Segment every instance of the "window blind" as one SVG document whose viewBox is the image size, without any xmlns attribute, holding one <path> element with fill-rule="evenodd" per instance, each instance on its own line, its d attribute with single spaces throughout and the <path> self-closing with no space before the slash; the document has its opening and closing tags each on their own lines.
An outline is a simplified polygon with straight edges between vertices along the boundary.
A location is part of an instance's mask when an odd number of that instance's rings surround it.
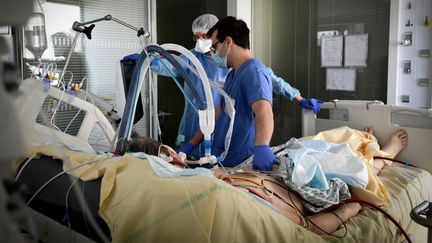
<svg viewBox="0 0 432 243">
<path fill-rule="evenodd" d="M 299 89 L 303 97 L 315 97 L 326 101 L 334 99 L 386 100 L 387 88 L 387 73 L 390 9 L 390 0 L 261 0 L 254 0 L 252 33 L 254 45 L 254 54 L 273 69 L 276 75 L 281 77 L 295 87 Z M 336 30 L 343 34 L 346 29 L 349 34 L 356 34 L 367 33 L 369 37 L 367 67 L 358 69 L 356 88 L 355 92 L 337 91 L 326 90 L 326 81 L 325 68 L 321 68 L 320 57 L 320 48 L 317 44 L 317 31 Z M 301 115 L 298 105 L 276 95 L 273 103 L 281 102 L 280 110 L 275 120 L 275 132 L 273 133 L 272 144 L 279 144 L 285 142 L 287 137 L 301 137 Z"/>
<path fill-rule="evenodd" d="M 84 34 L 80 34 L 65 75 L 65 82 L 79 83 L 85 78 L 83 88 L 100 97 L 112 105 L 116 104 L 117 83 L 121 77 L 119 62 L 124 56 L 134 53 L 140 53 L 144 46 L 143 37 L 138 37 L 136 32 L 113 21 L 102 21 L 96 23 L 92 33 L 92 39 L 88 40 Z M 48 46 L 42 57 L 42 63 L 55 63 L 59 74 L 62 70 L 69 51 L 71 47 L 75 33 L 71 28 L 74 21 L 84 22 L 104 17 L 109 14 L 118 19 L 138 28 L 148 29 L 147 1 L 137 0 L 50 0 L 41 4 L 44 9 Z M 83 115 L 76 117 L 72 124 L 68 124 L 77 113 L 76 109 L 65 106 L 57 111 L 53 120 L 59 128 L 69 126 L 67 133 L 76 134 L 82 122 Z M 149 129 L 148 105 L 144 105 L 145 109 L 144 116 L 136 125 L 137 132 L 148 137 Z M 32 54 L 24 48 L 24 64 L 37 66 L 38 62 L 34 60 Z M 45 108 L 48 116 L 52 115 L 52 108 L 58 101 L 47 99 Z M 143 101 L 148 102 L 148 82 L 144 82 L 142 90 Z M 27 69 L 25 76 L 30 76 L 31 72 Z"/>
</svg>

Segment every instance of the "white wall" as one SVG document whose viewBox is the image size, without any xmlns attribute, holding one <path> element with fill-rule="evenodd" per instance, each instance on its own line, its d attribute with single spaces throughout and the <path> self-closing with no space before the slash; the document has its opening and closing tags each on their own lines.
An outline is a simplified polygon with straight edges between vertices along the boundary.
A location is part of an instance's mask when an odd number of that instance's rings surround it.
<svg viewBox="0 0 432 243">
<path fill-rule="evenodd" d="M 420 50 L 429 50 L 431 53 L 432 45 L 432 0 L 392 0 L 391 5 L 389 47 L 388 78 L 388 86 L 387 103 L 404 106 L 423 108 L 431 108 L 432 104 L 432 61 L 431 57 L 420 57 Z M 412 33 L 412 43 L 409 45 L 402 45 L 404 33 Z M 410 62 L 411 67 L 410 73 L 404 73 L 403 63 Z M 402 96 L 409 96 L 409 102 L 402 102 Z M 430 25 L 423 25 L 427 16 Z M 425 79 L 429 80 L 426 85 L 419 82 Z"/>
<path fill-rule="evenodd" d="M 234 16 L 245 21 L 249 29 L 252 30 L 252 0 L 227 0 L 227 16 Z M 253 44 L 251 41 L 251 50 L 253 50 Z M 252 37 L 254 36 L 251 36 L 250 40 L 254 39 Z M 251 34 L 253 35 L 252 31 Z"/>
</svg>

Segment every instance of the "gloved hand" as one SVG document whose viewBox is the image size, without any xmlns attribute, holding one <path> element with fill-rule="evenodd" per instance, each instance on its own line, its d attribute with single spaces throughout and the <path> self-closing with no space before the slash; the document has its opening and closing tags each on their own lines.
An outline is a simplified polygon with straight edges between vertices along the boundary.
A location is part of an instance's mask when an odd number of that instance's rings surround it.
<svg viewBox="0 0 432 243">
<path fill-rule="evenodd" d="M 320 104 L 324 102 L 323 101 L 313 98 L 309 98 L 311 99 L 303 99 L 299 102 L 300 106 L 304 108 L 313 110 L 315 114 L 319 112 L 320 110 Z"/>
<path fill-rule="evenodd" d="M 184 152 L 182 153 L 186 154 L 186 156 L 190 154 L 192 151 L 194 147 L 194 145 L 192 145 L 192 144 L 188 142 L 189 143 L 184 144 L 180 147 L 177 149 L 176 150 L 177 153 Z"/>
<path fill-rule="evenodd" d="M 274 162 L 276 159 L 269 145 L 256 145 L 255 148 L 254 154 L 254 158 L 252 163 L 253 167 L 254 170 L 265 171 L 270 171 L 272 170 L 272 166 Z"/>
</svg>

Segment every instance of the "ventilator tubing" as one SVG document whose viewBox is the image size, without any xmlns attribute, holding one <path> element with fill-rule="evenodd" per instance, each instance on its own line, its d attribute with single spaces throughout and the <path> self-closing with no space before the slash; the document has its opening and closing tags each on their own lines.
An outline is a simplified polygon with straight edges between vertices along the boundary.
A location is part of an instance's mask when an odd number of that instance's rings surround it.
<svg viewBox="0 0 432 243">
<path fill-rule="evenodd" d="M 164 44 L 160 46 L 167 50 L 177 51 L 185 56 L 192 62 L 196 69 L 203 86 L 205 95 L 207 108 L 204 110 L 200 109 L 198 113 L 199 117 L 199 123 L 201 132 L 204 134 L 204 140 L 203 144 L 204 146 L 205 156 L 211 156 L 211 135 L 214 131 L 215 119 L 215 113 L 214 109 L 213 98 L 210 87 L 210 83 L 207 76 L 205 71 L 200 62 L 194 54 L 185 48 L 181 46 L 174 44 Z M 192 87 L 194 85 L 189 85 Z"/>
<path fill-rule="evenodd" d="M 149 68 L 150 64 L 150 60 L 147 56 L 145 52 L 143 51 L 134 70 L 131 83 L 128 91 L 128 95 L 126 98 L 127 102 L 124 111 L 120 124 L 118 128 L 118 136 L 117 143 L 115 149 L 115 153 L 121 153 L 123 150 L 126 141 L 130 139 L 133 123 L 133 118 L 135 115 L 135 111 L 138 99 L 144 79 L 146 73 Z"/>
<path fill-rule="evenodd" d="M 211 133 L 214 131 L 214 110 L 213 99 L 208 79 L 204 69 L 197 58 L 188 50 L 176 44 L 165 44 L 161 46 L 150 45 L 145 48 L 141 53 L 136 67 L 134 71 L 131 84 L 129 88 L 127 100 L 131 100 L 133 102 L 127 102 L 119 129 L 118 136 L 118 140 L 115 151 L 116 153 L 120 153 L 123 149 L 125 141 L 129 140 L 132 131 L 133 119 L 141 87 L 150 64 L 150 58 L 148 58 L 149 53 L 154 52 L 158 53 L 168 60 L 185 80 L 192 89 L 192 92 L 197 99 L 200 111 L 205 111 L 199 113 L 200 121 L 200 127 L 204 135 L 205 144 L 210 142 Z M 191 60 L 197 69 L 199 77 L 202 81 L 206 99 L 206 103 L 203 102 L 191 79 L 187 74 L 185 70 L 167 51 L 176 51 L 184 55 Z M 207 146 L 206 154 L 211 155 L 210 146 Z"/>
<path fill-rule="evenodd" d="M 205 71 L 200 62 L 194 54 L 185 48 L 179 45 L 168 43 L 170 44 L 165 44 L 161 45 L 161 47 L 169 51 L 176 51 L 182 54 L 188 58 L 194 65 L 196 69 L 198 72 L 199 77 L 202 82 L 204 88 L 205 96 L 207 103 L 207 109 L 210 110 L 214 110 L 213 98 L 212 95 L 210 87 L 210 83 L 207 76 Z M 177 67 L 173 65 L 176 69 Z"/>
<path fill-rule="evenodd" d="M 230 145 L 231 140 L 235 116 L 235 110 L 234 105 L 235 101 L 221 88 L 219 86 L 212 82 L 210 82 L 210 84 L 211 88 L 215 90 L 221 94 L 224 98 L 226 104 L 226 108 L 224 111 L 230 118 L 230 124 L 225 137 L 224 146 L 224 151 L 217 157 L 216 161 L 218 162 L 222 162 L 225 158 L 228 152 Z M 192 72 L 198 76 L 198 74 L 195 68 L 190 65 L 180 58 L 179 57 L 179 61 L 184 65 L 189 68 Z"/>
</svg>

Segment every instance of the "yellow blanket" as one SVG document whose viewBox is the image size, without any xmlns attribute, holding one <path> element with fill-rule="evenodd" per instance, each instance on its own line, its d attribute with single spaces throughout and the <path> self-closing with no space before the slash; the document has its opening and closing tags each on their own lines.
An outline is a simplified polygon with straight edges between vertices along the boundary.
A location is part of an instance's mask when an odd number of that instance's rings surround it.
<svg viewBox="0 0 432 243">
<path fill-rule="evenodd" d="M 197 176 L 162 178 L 157 176 L 148 161 L 127 156 L 116 158 L 72 151 L 61 146 L 49 145 L 41 145 L 31 149 L 27 155 L 43 154 L 64 160 L 64 171 L 86 163 L 90 163 L 70 172 L 84 180 L 102 177 L 99 213 L 109 227 L 113 242 L 259 242 L 343 242 L 401 242 L 402 238 L 393 225 L 381 214 L 369 209 L 363 209 L 359 215 L 347 221 L 348 235 L 341 239 L 330 236 L 321 237 L 294 223 L 272 209 L 258 202 L 254 197 L 215 178 L 204 176 Z M 429 185 L 432 181 L 428 172 L 407 170 L 412 174 L 388 174 L 386 167 L 383 174 L 388 180 L 390 212 L 411 232 L 420 232 L 425 235 L 426 230 L 409 221 L 408 210 L 423 200 L 430 199 L 431 190 L 420 185 Z M 314 139 L 337 140 L 342 138 L 349 142 L 354 151 L 370 156 L 365 161 L 369 163 L 373 155 L 381 155 L 376 139 L 364 133 L 344 128 L 326 133 L 318 134 Z M 359 192 L 374 199 L 386 195 L 386 191 L 379 178 L 373 177 L 369 180 L 379 194 L 366 191 Z M 335 234 L 343 236 L 345 229 L 340 228 Z M 424 195 L 418 195 L 419 191 L 425 191 Z"/>
<path fill-rule="evenodd" d="M 348 144 L 356 156 L 361 157 L 368 166 L 368 182 L 366 190 L 360 188 L 350 187 L 350 191 L 352 192 L 353 198 L 365 200 L 376 205 L 385 205 L 388 200 L 386 188 L 378 177 L 372 173 L 371 169 L 373 166 L 373 156 L 379 156 L 391 158 L 390 155 L 380 150 L 380 147 L 375 137 L 369 133 L 352 129 L 348 127 L 341 127 L 338 128 L 321 132 L 311 138 L 315 140 L 323 140 L 327 142 L 342 144 Z M 386 160 L 387 165 L 391 164 L 391 162 Z"/>
<path fill-rule="evenodd" d="M 220 180 L 204 176 L 196 176 L 163 178 L 156 176 L 148 160 L 143 160 L 127 156 L 116 158 L 104 156 L 98 156 L 68 150 L 61 146 L 49 145 L 43 145 L 32 148 L 28 153 L 28 157 L 38 154 L 42 154 L 69 161 L 69 165 L 63 163 L 66 170 L 84 163 L 92 162 L 72 173 L 84 180 L 89 180 L 102 176 L 99 214 L 109 226 L 113 242 L 253 242 L 298 242 L 294 239 L 290 240 L 291 236 L 299 236 L 307 242 L 323 242 L 322 238 L 299 226 L 272 209 L 258 202 L 248 193 L 235 188 Z"/>
</svg>

